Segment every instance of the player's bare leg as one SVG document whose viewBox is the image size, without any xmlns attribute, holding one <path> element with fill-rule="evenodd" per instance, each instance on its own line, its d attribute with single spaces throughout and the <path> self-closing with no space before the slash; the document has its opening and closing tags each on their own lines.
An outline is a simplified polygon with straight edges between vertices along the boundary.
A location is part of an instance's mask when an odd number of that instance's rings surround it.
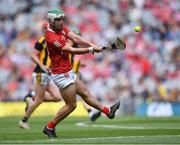
<svg viewBox="0 0 180 145">
<path fill-rule="evenodd" d="M 78 96 L 79 94 L 87 104 L 95 108 L 100 111 L 101 111 L 105 114 L 106 114 L 108 118 L 113 119 L 115 115 L 115 113 L 119 107 L 120 106 L 120 102 L 118 102 L 109 108 L 104 106 L 94 97 L 93 96 L 88 90 L 83 82 L 77 78 L 75 82 L 77 92 Z"/>
<path fill-rule="evenodd" d="M 34 98 L 33 104 L 30 106 L 25 114 L 25 117 L 30 117 L 31 115 L 38 106 L 43 102 L 46 88 L 47 86 L 40 85 L 36 85 L 35 88 L 36 96 Z"/>
<path fill-rule="evenodd" d="M 26 109 L 26 111 L 28 114 L 30 114 L 32 113 L 32 109 L 33 107 L 33 110 L 37 108 L 37 106 L 41 104 L 43 100 L 44 101 L 52 101 L 56 102 L 61 100 L 61 95 L 59 91 L 59 90 L 54 83 L 48 83 L 50 84 L 46 86 L 45 84 L 45 86 L 41 85 L 35 85 L 35 89 L 37 93 L 34 93 L 37 95 L 33 96 L 33 99 L 34 100 L 28 108 L 31 106 L 33 106 L 30 110 L 31 110 L 30 113 L 29 112 L 28 110 L 28 113 Z M 30 98 L 32 101 L 32 98 L 29 97 L 28 96 L 28 100 Z M 48 92 L 45 92 L 46 91 Z"/>
<path fill-rule="evenodd" d="M 49 83 L 49 85 L 48 85 L 46 90 L 47 92 L 45 94 L 44 101 L 52 101 L 56 102 L 61 101 L 62 98 L 58 87 L 53 83 Z"/>
<path fill-rule="evenodd" d="M 30 128 L 27 122 L 29 118 L 34 111 L 43 101 L 46 88 L 46 86 L 40 85 L 35 85 L 35 89 L 36 95 L 33 102 L 31 106 L 29 106 L 29 107 L 25 113 L 25 114 L 22 120 L 20 120 L 19 125 L 21 128 L 28 129 Z"/>
<path fill-rule="evenodd" d="M 27 122 L 29 118 L 33 112 L 43 101 L 46 88 L 46 86 L 36 85 L 35 84 L 35 89 L 36 95 L 32 104 L 31 103 L 31 107 L 30 105 L 25 113 L 24 117 L 23 117 L 21 121 L 20 119 L 19 126 L 20 127 L 26 129 L 30 129 L 30 128 Z"/>
<path fill-rule="evenodd" d="M 84 109 L 87 111 L 89 118 L 92 122 L 96 121 L 101 115 L 101 111 L 94 109 L 92 108 L 94 107 L 92 107 L 83 101 L 82 101 Z M 83 82 L 83 80 L 80 73 L 76 74 L 79 79 Z M 82 66 L 80 67 L 85 67 L 85 64 L 81 64 L 83 63 L 79 64 Z"/>
<path fill-rule="evenodd" d="M 99 103 L 96 99 L 94 96 L 93 98 L 93 96 L 86 87 L 85 85 L 80 79 L 76 78 L 75 85 L 76 83 L 77 94 L 81 96 L 84 101 L 89 105 L 99 110 L 103 110 L 103 108 L 104 106 Z"/>
<path fill-rule="evenodd" d="M 49 100 L 47 101 L 59 101 L 61 100 L 61 96 L 59 92 L 59 90 L 55 85 L 54 83 L 50 83 L 48 86 L 44 85 L 46 86 L 40 85 L 36 85 L 35 88 L 36 95 L 34 99 L 33 103 L 28 109 L 25 115 L 25 117 L 30 117 L 30 116 L 34 111 L 44 100 L 45 91 L 47 90 L 50 94 L 52 96 L 49 96 Z"/>
<path fill-rule="evenodd" d="M 58 123 L 69 115 L 76 107 L 77 106 L 76 95 L 75 85 L 73 84 L 70 85 L 64 89 L 62 91 L 61 89 L 61 94 L 65 102 L 65 106 L 57 112 L 56 116 L 53 118 L 53 122 L 57 124 Z"/>
<path fill-rule="evenodd" d="M 45 99 L 45 97 L 47 101 L 54 101 L 56 102 L 61 100 L 61 95 L 59 91 L 59 90 L 54 83 L 49 83 L 49 85 L 45 86 L 47 85 L 35 85 L 35 89 L 36 95 L 35 94 L 34 99 L 30 106 L 28 108 L 23 118 L 19 123 L 19 126 L 25 129 L 26 129 L 30 128 L 27 122 L 29 118 L 31 115 L 35 110 Z M 46 90 L 49 93 L 45 93 Z"/>
<path fill-rule="evenodd" d="M 55 97 L 50 94 L 51 93 L 45 92 L 45 95 L 43 101 L 46 102 L 59 102 L 61 99 L 61 97 Z M 61 96 L 61 95 L 60 94 L 60 96 Z"/>
<path fill-rule="evenodd" d="M 48 102 L 56 102 L 61 101 L 62 98 L 58 88 L 54 83 L 49 83 L 49 85 L 47 86 L 43 101 Z M 29 102 L 29 101 L 28 100 L 33 100 L 34 100 L 35 96 L 36 96 L 35 93 L 36 95 L 35 91 L 33 91 L 31 90 L 25 97 L 25 100 L 24 101 Z M 30 107 L 29 106 L 28 104 L 26 108 Z M 31 102 L 30 106 L 32 104 Z M 26 109 L 25 109 L 26 111 L 28 110 Z M 27 100 L 26 99 L 29 99 Z"/>
<path fill-rule="evenodd" d="M 76 96 L 76 91 L 75 84 L 72 84 L 70 85 L 62 90 L 61 89 L 61 94 L 65 102 L 65 105 L 61 108 L 59 110 L 55 116 L 51 121 L 50 120 L 47 126 L 46 125 L 43 131 L 46 134 L 50 137 L 57 137 L 54 129 L 57 124 L 64 119 L 75 109 L 77 105 Z"/>
</svg>

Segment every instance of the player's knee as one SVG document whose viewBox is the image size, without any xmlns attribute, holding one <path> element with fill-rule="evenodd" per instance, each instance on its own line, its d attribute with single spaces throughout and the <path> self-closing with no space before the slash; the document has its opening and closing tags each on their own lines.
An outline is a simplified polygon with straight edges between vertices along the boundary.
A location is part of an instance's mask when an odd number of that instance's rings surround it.
<svg viewBox="0 0 180 145">
<path fill-rule="evenodd" d="M 61 101 L 61 98 L 57 98 L 57 102 Z"/>
<path fill-rule="evenodd" d="M 72 106 L 72 110 L 75 110 L 76 106 L 77 108 L 77 103 L 75 102 L 73 102 L 71 108 Z"/>
<path fill-rule="evenodd" d="M 72 113 L 73 109 L 74 111 L 77 106 L 77 103 L 75 102 L 72 103 L 68 105 L 69 107 L 69 109 Z"/>
<path fill-rule="evenodd" d="M 54 98 L 54 101 L 57 102 L 61 101 L 61 98 L 58 96 Z"/>
<path fill-rule="evenodd" d="M 41 104 L 43 102 L 44 98 L 40 98 L 39 97 L 35 98 L 34 102 L 37 104 Z"/>
</svg>

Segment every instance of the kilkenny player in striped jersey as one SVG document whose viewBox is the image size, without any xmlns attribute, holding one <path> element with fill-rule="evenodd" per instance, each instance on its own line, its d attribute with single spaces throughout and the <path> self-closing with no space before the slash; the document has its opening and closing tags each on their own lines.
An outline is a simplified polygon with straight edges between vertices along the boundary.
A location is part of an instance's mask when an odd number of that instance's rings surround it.
<svg viewBox="0 0 180 145">
<path fill-rule="evenodd" d="M 21 128 L 28 129 L 30 128 L 28 124 L 28 120 L 31 115 L 38 106 L 44 101 L 59 101 L 61 100 L 61 96 L 59 90 L 54 83 L 50 75 L 50 68 L 51 61 L 48 55 L 48 53 L 46 47 L 45 37 L 43 35 L 35 44 L 33 52 L 31 56 L 31 58 L 36 65 L 32 75 L 33 81 L 34 87 L 33 85 L 34 95 L 31 90 L 25 98 L 27 104 L 26 111 L 24 116 L 21 121 L 20 119 L 19 125 Z M 47 30 L 48 24 L 47 22 L 43 24 L 42 29 L 43 33 Z M 33 96 L 33 100 L 32 98 Z"/>
</svg>

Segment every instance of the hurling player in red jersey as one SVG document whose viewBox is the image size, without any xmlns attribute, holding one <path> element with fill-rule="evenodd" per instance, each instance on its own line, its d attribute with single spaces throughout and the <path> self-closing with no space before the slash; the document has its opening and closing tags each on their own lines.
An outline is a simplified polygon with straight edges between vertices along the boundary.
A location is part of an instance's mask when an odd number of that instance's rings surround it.
<svg viewBox="0 0 180 145">
<path fill-rule="evenodd" d="M 65 102 L 65 105 L 61 108 L 58 111 L 54 118 L 52 118 L 44 128 L 43 131 L 49 137 L 57 137 L 55 132 L 55 128 L 57 124 L 68 116 L 76 107 L 77 103 L 76 98 L 76 94 L 82 97 L 82 98 L 87 104 L 104 113 L 108 118 L 112 119 L 115 117 L 115 113 L 118 109 L 120 105 L 119 101 L 110 107 L 111 108 L 104 106 L 97 101 L 89 91 L 83 82 L 76 77 L 76 75 L 73 71 L 69 58 L 69 53 L 75 54 L 98 53 L 103 52 L 102 48 L 99 47 L 85 40 L 81 37 L 72 32 L 68 27 L 64 25 L 65 13 L 61 10 L 53 9 L 48 11 L 47 18 L 49 23 L 49 27 L 46 33 L 45 38 L 46 40 L 48 53 L 51 60 L 51 75 L 54 82 L 58 87 Z M 75 48 L 68 44 L 68 38 L 83 47 L 81 48 Z"/>
</svg>

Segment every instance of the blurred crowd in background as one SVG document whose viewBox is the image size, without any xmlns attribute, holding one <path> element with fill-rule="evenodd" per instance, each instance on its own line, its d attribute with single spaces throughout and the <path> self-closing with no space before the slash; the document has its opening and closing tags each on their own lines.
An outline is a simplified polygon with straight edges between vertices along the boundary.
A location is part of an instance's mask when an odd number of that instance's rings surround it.
<svg viewBox="0 0 180 145">
<path fill-rule="evenodd" d="M 118 36 L 124 39 L 128 48 L 124 51 L 104 51 L 103 53 L 94 55 L 89 54 L 81 56 L 82 62 L 87 65 L 81 69 L 82 77 L 87 84 L 94 95 L 98 97 L 103 101 L 109 103 L 119 99 L 123 100 L 125 106 L 132 106 L 137 100 L 144 101 L 180 101 L 180 12 L 180 0 L 1 0 L 0 3 L 0 101 L 11 101 L 22 100 L 24 96 L 31 86 L 32 82 L 31 74 L 33 70 L 34 64 L 30 59 L 30 55 L 33 49 L 35 41 L 41 36 L 41 27 L 42 23 L 46 18 L 47 11 L 52 8 L 60 8 L 64 10 L 66 14 L 66 20 L 70 29 L 79 28 L 83 37 L 95 43 L 100 46 L 108 45 Z M 142 31 L 138 33 L 134 32 L 133 27 L 137 25 L 142 25 Z"/>
</svg>

